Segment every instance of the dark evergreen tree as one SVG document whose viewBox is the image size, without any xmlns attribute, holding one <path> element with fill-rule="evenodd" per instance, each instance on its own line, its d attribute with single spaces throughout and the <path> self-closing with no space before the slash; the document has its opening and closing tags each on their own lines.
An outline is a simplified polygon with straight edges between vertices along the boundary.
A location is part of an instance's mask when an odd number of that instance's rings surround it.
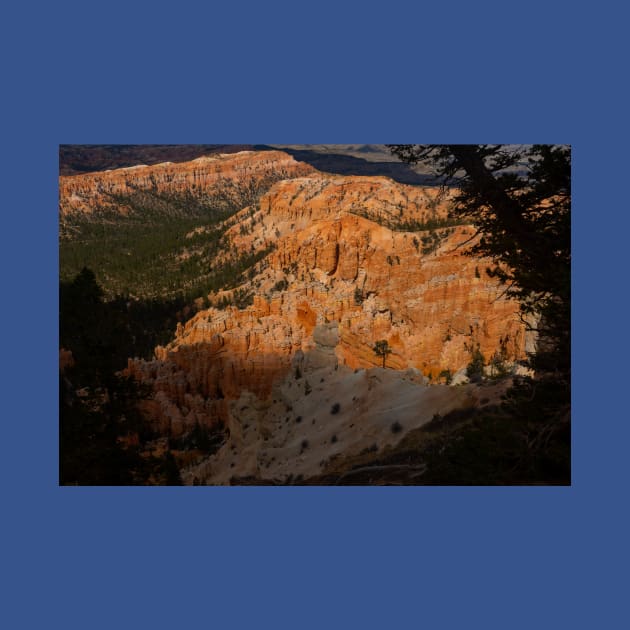
<svg viewBox="0 0 630 630">
<path fill-rule="evenodd" d="M 518 378 L 506 395 L 504 403 L 492 414 L 481 412 L 471 426 L 461 429 L 458 440 L 451 435 L 431 463 L 427 479 L 444 481 L 468 479 L 469 463 L 474 460 L 478 475 L 469 480 L 474 483 L 570 483 L 570 451 L 571 363 L 570 348 L 571 310 L 571 149 L 564 145 L 389 145 L 392 152 L 406 162 L 429 164 L 440 182 L 457 190 L 453 215 L 465 218 L 477 227 L 470 253 L 490 257 L 495 263 L 485 271 L 505 284 L 505 294 L 520 301 L 523 319 L 538 332 L 537 350 L 529 360 L 535 371 L 535 378 Z"/>
<path fill-rule="evenodd" d="M 375 343 L 373 349 L 374 353 L 378 356 L 382 358 L 383 364 L 383 368 L 385 368 L 385 364 L 387 356 L 393 352 L 386 340 L 380 340 Z"/>
<path fill-rule="evenodd" d="M 571 193 L 571 148 L 563 145 L 389 145 L 392 152 L 406 162 L 430 164 L 442 184 L 455 186 L 458 191 L 455 201 L 454 216 L 467 218 L 476 226 L 479 239 L 470 250 L 473 255 L 490 256 L 496 264 L 485 271 L 498 278 L 506 285 L 505 294 L 520 300 L 523 315 L 534 315 L 538 321 L 535 327 L 539 334 L 539 349 L 534 360 L 538 369 L 562 373 L 568 379 L 570 372 L 570 290 L 571 244 L 570 221 Z"/>
</svg>

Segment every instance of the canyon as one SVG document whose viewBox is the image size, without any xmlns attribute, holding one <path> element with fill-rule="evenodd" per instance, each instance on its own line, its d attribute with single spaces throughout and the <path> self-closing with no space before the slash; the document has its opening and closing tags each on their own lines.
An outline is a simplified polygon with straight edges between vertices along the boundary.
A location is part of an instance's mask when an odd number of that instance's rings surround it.
<svg viewBox="0 0 630 630">
<path fill-rule="evenodd" d="M 262 253 L 234 284 L 203 296 L 206 306 L 178 325 L 169 344 L 156 346 L 152 359 L 130 357 L 122 374 L 142 383 L 152 394 L 139 404 L 145 418 L 161 435 L 179 437 L 199 426 L 224 426 L 228 437 L 218 453 L 181 465 L 183 482 L 223 484 L 241 476 L 279 479 L 320 474 L 335 457 L 396 445 L 406 433 L 453 409 L 480 405 L 480 398 L 500 398 L 502 386 L 481 390 L 468 379 L 467 368 L 476 352 L 487 366 L 494 360 L 514 372 L 536 347 L 536 338 L 519 313 L 519 304 L 505 296 L 505 287 L 485 272 L 492 262 L 469 254 L 480 235 L 469 221 L 451 219 L 453 191 L 402 184 L 381 176 L 345 176 L 320 172 L 281 151 L 246 151 L 198 158 L 189 162 L 132 167 L 60 178 L 60 221 L 67 226 L 77 219 L 123 221 L 138 210 L 120 202 L 127 195 L 150 190 L 152 195 L 183 195 L 178 212 L 186 213 L 186 195 L 212 199 L 220 207 L 240 208 L 221 221 L 222 247 L 214 263 Z M 385 340 L 391 352 L 382 360 L 374 351 L 375 342 Z M 186 237 L 197 238 L 207 229 L 202 224 Z M 182 242 L 180 257 L 195 250 Z"/>
<path fill-rule="evenodd" d="M 311 172 L 312 168 L 306 164 L 298 162 L 285 153 L 278 151 L 255 152 L 244 151 L 233 154 L 218 154 L 200 157 L 188 162 L 166 162 L 153 165 L 137 165 L 123 168 L 69 176 L 60 176 L 59 181 L 59 205 L 60 221 L 78 215 L 96 215 L 111 211 L 117 214 L 127 215 L 133 210 L 115 198 L 147 189 L 156 193 L 184 193 L 194 196 L 198 195 L 221 196 L 223 201 L 240 202 L 239 192 L 255 190 L 262 182 L 293 177 Z"/>
</svg>

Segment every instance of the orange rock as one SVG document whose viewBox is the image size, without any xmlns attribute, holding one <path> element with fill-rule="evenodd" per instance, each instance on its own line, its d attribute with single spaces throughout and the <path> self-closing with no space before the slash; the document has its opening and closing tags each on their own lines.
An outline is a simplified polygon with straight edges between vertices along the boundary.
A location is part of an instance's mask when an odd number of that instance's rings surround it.
<svg viewBox="0 0 630 630">
<path fill-rule="evenodd" d="M 483 272 L 491 262 L 465 254 L 475 230 L 466 224 L 436 231 L 442 238 L 432 252 L 422 242 L 430 237 L 429 231 L 408 232 L 392 230 L 356 213 L 393 221 L 422 221 L 447 217 L 449 198 L 440 198 L 436 189 L 401 185 L 383 177 L 341 177 L 312 172 L 308 176 L 277 182 L 253 209 L 244 209 L 228 233 L 234 248 L 276 246 L 256 275 L 242 287 L 255 293 L 253 305 L 241 310 L 231 306 L 222 312 L 213 308 L 197 313 L 178 332 L 167 348 L 157 348 L 154 362 L 130 361 L 128 372 L 162 392 L 167 403 L 183 410 L 179 424 L 192 417 L 204 422 L 228 421 L 226 399 L 236 399 L 246 389 L 262 399 L 269 396 L 277 379 L 287 374 L 297 353 L 311 353 L 311 366 L 329 360 L 329 351 L 338 363 L 354 368 L 380 366 L 382 360 L 372 351 L 375 341 L 386 338 L 392 349 L 385 366 L 401 370 L 414 367 L 435 377 L 446 368 L 453 373 L 469 364 L 472 348 L 478 346 L 488 361 L 502 343 L 510 360 L 522 359 L 533 341 L 520 319 L 518 304 L 502 295 L 504 288 Z M 335 328 L 334 346 L 322 346 L 321 330 L 328 323 Z M 281 279 L 287 283 L 286 291 L 273 290 Z"/>
<path fill-rule="evenodd" d="M 75 213 L 90 214 L 104 210 L 112 210 L 127 215 L 131 209 L 121 205 L 113 199 L 111 195 L 126 195 L 139 190 L 149 190 L 157 192 L 185 192 L 206 193 L 214 191 L 219 184 L 225 190 L 240 185 L 244 187 L 273 175 L 274 179 L 281 177 L 293 177 L 314 171 L 309 165 L 296 161 L 286 153 L 278 151 L 253 152 L 245 151 L 232 154 L 218 154 L 193 160 L 189 162 L 173 163 L 168 162 L 149 166 L 141 165 L 107 171 L 59 177 L 59 206 L 61 218 Z"/>
</svg>

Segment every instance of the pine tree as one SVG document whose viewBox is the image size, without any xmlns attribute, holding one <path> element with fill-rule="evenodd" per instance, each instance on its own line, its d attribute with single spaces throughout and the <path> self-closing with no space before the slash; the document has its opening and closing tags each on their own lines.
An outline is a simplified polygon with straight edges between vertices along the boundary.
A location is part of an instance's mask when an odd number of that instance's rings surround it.
<svg viewBox="0 0 630 630">
<path fill-rule="evenodd" d="M 383 368 L 385 368 L 385 364 L 387 356 L 393 352 L 386 340 L 378 340 L 375 344 L 373 348 L 374 353 L 378 356 L 382 358 L 383 362 Z"/>
</svg>

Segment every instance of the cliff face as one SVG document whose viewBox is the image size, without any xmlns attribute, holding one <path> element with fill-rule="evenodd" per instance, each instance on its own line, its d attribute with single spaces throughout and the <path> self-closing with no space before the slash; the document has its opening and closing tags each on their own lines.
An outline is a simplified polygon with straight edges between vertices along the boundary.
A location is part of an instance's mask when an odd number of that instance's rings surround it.
<svg viewBox="0 0 630 630">
<path fill-rule="evenodd" d="M 484 273 L 489 261 L 466 256 L 466 250 L 474 240 L 474 229 L 467 225 L 444 226 L 449 200 L 439 197 L 436 190 L 401 185 L 382 177 L 333 177 L 314 172 L 305 177 L 276 183 L 254 206 L 244 209 L 227 235 L 235 249 L 251 252 L 273 244 L 275 249 L 239 289 L 254 295 L 248 308 L 205 309 L 179 328 L 169 346 L 156 348 L 154 361 L 129 360 L 128 373 L 153 386 L 157 393 L 151 412 L 159 423 L 176 433 L 197 422 L 212 423 L 220 419 L 229 424 L 233 419 L 233 401 L 249 390 L 259 401 L 271 398 L 274 385 L 294 372 L 297 386 L 308 396 L 308 375 L 333 361 L 335 367 L 345 371 L 380 366 L 383 362 L 371 349 L 377 340 L 386 339 L 392 349 L 385 366 L 398 370 L 414 368 L 433 379 L 446 369 L 453 374 L 470 363 L 472 349 L 478 347 L 487 361 L 500 349 L 507 360 L 522 359 L 535 343 L 518 316 L 518 304 L 503 297 L 503 287 Z M 267 154 L 240 157 L 242 170 L 249 159 L 269 159 Z M 388 228 L 395 224 L 409 231 Z"/>
<path fill-rule="evenodd" d="M 151 191 L 155 193 L 183 193 L 195 195 L 215 195 L 219 187 L 222 196 L 235 196 L 240 191 L 255 187 L 272 177 L 276 180 L 304 175 L 313 171 L 312 167 L 296 161 L 288 155 L 279 151 L 258 152 L 244 151 L 233 154 L 219 154 L 180 163 L 163 163 L 150 166 L 143 165 L 80 175 L 59 177 L 59 208 L 62 219 L 73 214 L 92 215 L 107 210 L 125 215 L 131 209 L 114 198 L 142 191 Z"/>
</svg>

